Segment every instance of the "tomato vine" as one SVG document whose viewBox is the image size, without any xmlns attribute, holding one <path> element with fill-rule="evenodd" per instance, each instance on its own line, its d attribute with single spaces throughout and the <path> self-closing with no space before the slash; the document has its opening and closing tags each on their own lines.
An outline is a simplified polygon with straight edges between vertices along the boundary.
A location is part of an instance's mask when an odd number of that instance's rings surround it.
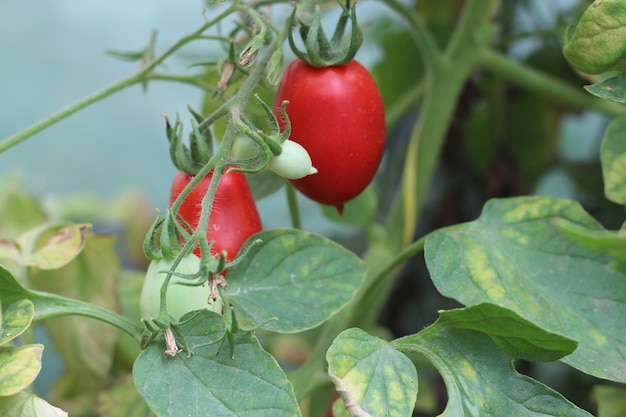
<svg viewBox="0 0 626 417">
<path fill-rule="evenodd" d="M 95 318 L 127 333 L 134 343 L 130 349 L 119 335 L 101 334 L 100 344 L 114 345 L 131 364 L 120 365 L 113 357 L 91 400 L 110 404 L 100 395 L 117 371 L 130 379 L 124 387 L 148 415 L 261 415 L 300 416 L 305 406 L 314 415 L 326 414 L 329 400 L 335 416 L 410 416 L 416 404 L 418 375 L 432 364 L 442 378 L 448 395 L 443 414 L 467 415 L 498 414 L 588 416 L 587 412 L 532 377 L 521 376 L 512 365 L 517 360 L 536 362 L 562 361 L 577 371 L 600 380 L 626 383 L 626 366 L 620 360 L 626 340 L 620 333 L 626 296 L 622 234 L 607 229 L 573 200 L 542 196 L 495 199 L 486 202 L 478 219 L 425 231 L 417 228 L 437 177 L 436 170 L 467 85 L 485 72 L 535 95 L 614 117 L 602 145 L 601 159 L 608 199 L 623 206 L 623 124 L 623 74 L 587 77 L 595 83 L 586 90 L 513 59 L 497 49 L 496 1 L 464 1 L 445 40 L 437 38 L 424 10 L 399 0 L 379 0 L 405 25 L 418 54 L 419 76 L 382 110 L 382 98 L 365 67 L 346 100 L 336 105 L 313 93 L 330 90 L 331 80 L 305 86 L 297 77 L 309 80 L 320 74 L 355 69 L 354 57 L 368 26 L 358 27 L 356 1 L 234 1 L 227 3 L 209 2 L 204 24 L 156 55 L 156 33 L 141 52 L 112 54 L 143 62 L 137 72 L 1 141 L 0 154 L 83 109 L 128 87 L 162 81 L 189 84 L 206 95 L 201 112 L 191 108 L 190 132 L 184 132 L 180 116 L 165 128 L 174 165 L 180 170 L 167 211 L 157 214 L 143 241 L 144 254 L 151 261 L 144 287 L 139 318 L 135 301 L 110 293 L 112 301 L 98 298 L 103 282 L 116 282 L 122 273 L 111 242 L 90 233 L 92 228 L 49 218 L 37 200 L 20 196 L 5 210 L 22 211 L 35 219 L 22 225 L 17 214 L 6 217 L 17 226 L 0 239 L 0 345 L 7 356 L 28 371 L 9 375 L 11 384 L 2 385 L 5 369 L 0 366 L 0 412 L 32 395 L 25 391 L 41 368 L 41 347 L 33 341 L 31 323 L 72 314 Z M 422 252 L 433 288 L 461 305 L 441 312 L 431 325 L 399 338 L 379 326 L 380 312 L 392 292 L 399 272 Z M 233 174 L 247 184 L 244 173 L 258 189 L 261 182 L 271 193 L 284 187 L 292 227 L 262 230 L 258 220 L 249 228 L 243 218 L 257 211 L 250 195 L 244 195 L 248 211 L 228 207 L 219 186 Z M 307 232 L 298 205 L 299 194 L 347 211 L 339 221 L 361 227 L 359 255 L 327 237 Z M 622 44 L 613 45 L 607 62 L 590 62 L 585 49 L 605 8 L 586 12 L 566 39 L 565 56 L 575 68 L 622 71 Z M 192 42 L 211 42 L 224 47 L 217 63 L 193 63 L 203 71 L 189 75 L 160 72 L 160 66 Z M 382 161 L 398 167 L 385 212 L 379 206 L 376 177 L 385 147 L 402 146 L 401 160 Z M 403 142 L 385 143 L 385 124 L 396 129 L 402 122 L 411 124 Z M 325 37 L 323 5 L 340 13 L 334 36 Z M 243 233 L 234 244 L 223 245 L 212 231 L 227 226 Z M 82 285 L 57 285 L 65 279 L 79 280 L 93 276 L 81 295 Z M 335 77 L 336 97 L 348 89 L 346 78 Z M 373 158 L 358 159 L 359 152 L 376 141 Z M 531 393 L 532 399 L 551 397 L 553 404 L 528 402 L 519 393 Z M 281 19 L 266 12 L 280 5 L 291 12 Z M 350 191 L 328 197 L 329 192 L 348 181 Z M 302 61 L 285 64 L 287 46 Z M 329 159 L 341 168 L 326 176 Z M 305 51 L 299 49 L 293 35 L 299 31 Z M 297 360 L 280 352 L 304 352 Z M 320 180 L 314 193 L 305 185 Z M 358 101 L 371 92 L 375 99 Z M 297 65 L 303 72 L 291 79 Z"/>
</svg>

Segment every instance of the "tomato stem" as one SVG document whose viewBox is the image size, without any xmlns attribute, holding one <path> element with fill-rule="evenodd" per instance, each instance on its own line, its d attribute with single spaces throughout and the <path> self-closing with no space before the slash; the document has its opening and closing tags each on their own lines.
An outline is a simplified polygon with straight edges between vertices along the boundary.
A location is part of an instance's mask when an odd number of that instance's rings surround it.
<svg viewBox="0 0 626 417">
<path fill-rule="evenodd" d="M 147 82 L 151 77 L 152 71 L 170 56 L 187 44 L 200 38 L 205 31 L 239 9 L 239 8 L 232 5 L 213 19 L 207 22 L 195 31 L 181 38 L 174 44 L 158 57 L 148 63 L 146 66 L 136 73 L 128 77 L 124 78 L 45 118 L 18 132 L 0 141 L 0 154 L 9 149 L 28 139 L 38 133 L 89 106 L 122 90 L 133 85 Z M 161 75 L 153 79 L 165 79 Z"/>
<path fill-rule="evenodd" d="M 295 229 L 300 229 L 302 228 L 300 215 L 295 188 L 292 184 L 288 182 L 285 187 L 287 199 L 292 226 Z"/>
</svg>

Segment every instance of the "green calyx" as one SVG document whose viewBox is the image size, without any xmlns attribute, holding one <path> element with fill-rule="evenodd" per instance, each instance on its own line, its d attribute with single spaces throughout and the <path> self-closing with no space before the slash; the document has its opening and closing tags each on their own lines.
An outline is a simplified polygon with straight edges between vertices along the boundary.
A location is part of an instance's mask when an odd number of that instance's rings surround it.
<svg viewBox="0 0 626 417">
<path fill-rule="evenodd" d="M 297 17 L 297 7 L 293 9 L 290 19 L 291 26 L 295 26 L 295 19 L 300 25 L 300 34 L 305 46 L 305 51 L 301 51 L 296 45 L 291 31 L 288 38 L 291 49 L 297 57 L 315 67 L 325 67 L 345 64 L 351 61 L 355 56 L 362 43 L 362 33 L 357 22 L 355 8 L 356 0 L 346 0 L 344 5 L 338 0 L 343 12 L 339 19 L 332 37 L 328 39 L 322 27 L 320 7 L 316 6 L 312 17 L 307 21 Z M 352 27 L 347 46 L 343 36 L 349 19 Z"/>
<path fill-rule="evenodd" d="M 170 157 L 175 167 L 179 170 L 191 175 L 197 174 L 202 167 L 209 161 L 212 155 L 212 136 L 210 130 L 206 129 L 202 133 L 198 127 L 198 123 L 202 123 L 202 117 L 196 112 L 190 108 L 189 109 L 195 119 L 191 119 L 192 131 L 189 135 L 189 146 L 184 142 L 183 131 L 183 125 L 178 116 L 173 127 L 166 116 L 166 133 L 170 146 Z"/>
<path fill-rule="evenodd" d="M 236 158 L 232 161 L 233 165 L 229 170 L 250 173 L 256 173 L 264 171 L 266 169 L 271 158 L 278 156 L 282 153 L 282 143 L 288 139 L 291 131 L 291 125 L 285 110 L 286 102 L 281 103 L 281 114 L 285 124 L 285 129 L 281 132 L 277 117 L 273 114 L 272 109 L 257 95 L 254 96 L 263 109 L 267 116 L 267 120 L 270 126 L 270 133 L 266 133 L 259 129 L 249 120 L 243 114 L 239 114 L 233 120 L 235 126 L 241 134 L 250 138 L 253 143 L 253 147 L 257 147 L 258 151 L 248 149 L 244 154 L 250 153 L 252 155 L 240 155 L 238 151 L 231 148 L 231 157 Z"/>
</svg>

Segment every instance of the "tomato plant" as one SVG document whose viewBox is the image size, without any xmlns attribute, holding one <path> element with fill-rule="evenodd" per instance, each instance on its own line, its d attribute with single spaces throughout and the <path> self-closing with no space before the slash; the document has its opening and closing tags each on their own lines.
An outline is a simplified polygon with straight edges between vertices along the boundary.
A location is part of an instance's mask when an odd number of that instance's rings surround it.
<svg viewBox="0 0 626 417">
<path fill-rule="evenodd" d="M 314 167 L 318 170 L 317 174 L 291 181 L 295 187 L 306 196 L 319 203 L 341 207 L 348 201 L 359 195 L 372 180 L 377 171 L 383 155 L 385 143 L 385 116 L 382 98 L 374 80 L 366 68 L 354 60 L 346 64 L 317 68 L 298 59 L 289 64 L 279 85 L 275 100 L 275 109 L 279 109 L 282 102 L 288 100 L 287 112 L 291 122 L 291 139 L 304 147 L 310 155 Z"/>
<path fill-rule="evenodd" d="M 227 262 L 233 260 L 245 241 L 251 236 L 262 229 L 262 223 L 246 178 L 243 173 L 235 171 L 226 171 L 220 178 L 214 198 L 214 207 L 211 212 L 206 231 L 206 236 L 209 243 L 214 242 L 210 252 L 217 257 L 225 250 L 227 254 L 226 258 Z M 213 173 L 209 173 L 192 189 L 182 202 L 177 214 L 194 230 L 198 226 L 202 212 L 202 201 L 208 191 Z M 194 177 L 183 172 L 178 172 L 171 185 L 170 202 L 170 207 Z M 200 257 L 200 246 L 194 248 L 194 253 Z"/>
<path fill-rule="evenodd" d="M 95 143 L 101 127 L 113 126 L 123 145 L 100 141 L 118 153 L 141 149 L 120 187 L 142 170 L 169 199 L 166 210 L 157 210 L 135 190 L 121 199 L 44 197 L 12 178 L 0 180 L 0 416 L 109 416 L 356 417 L 465 416 L 581 417 L 622 415 L 626 406 L 626 243 L 624 209 L 626 205 L 625 0 L 542 2 L 542 20 L 536 21 L 536 4 L 526 1 L 442 0 L 357 2 L 369 20 L 358 24 L 355 0 L 234 0 L 227 2 L 208 1 L 199 26 L 164 48 L 154 34 L 140 51 L 112 53 L 138 65 L 134 73 L 0 141 L 1 153 L 86 107 L 131 86 L 147 88 L 156 82 L 177 82 L 201 90 L 202 100 L 165 128 L 170 158 L 178 172 L 173 182 L 145 146 L 127 146 L 152 135 L 135 135 L 136 112 L 105 117 L 125 122 L 78 129 L 76 141 Z M 115 158 L 85 158 L 79 147 L 60 146 L 49 140 L 67 156 L 106 164 L 110 173 L 125 167 L 109 165 Z M 255 199 L 267 198 L 261 207 L 277 226 L 262 230 Z M 25 166 L 56 173 L 32 163 L 32 148 L 25 148 Z M 333 15 L 338 16 L 332 37 L 325 34 Z M 188 64 L 183 72 L 169 63 L 174 58 Z M 41 82 L 39 98 L 55 94 Z M 321 209 L 326 218 L 318 223 L 310 210 Z M 9 108 L 19 108 L 20 98 L 10 94 Z M 286 65 L 287 46 L 298 59 Z M 25 115 L 36 104 L 26 95 Z M 299 206 L 298 191 L 311 199 Z M 75 178 L 90 176 L 88 171 L 76 170 Z M 347 204 L 342 217 L 332 210 Z M 150 121 L 161 113 L 149 107 Z"/>
</svg>

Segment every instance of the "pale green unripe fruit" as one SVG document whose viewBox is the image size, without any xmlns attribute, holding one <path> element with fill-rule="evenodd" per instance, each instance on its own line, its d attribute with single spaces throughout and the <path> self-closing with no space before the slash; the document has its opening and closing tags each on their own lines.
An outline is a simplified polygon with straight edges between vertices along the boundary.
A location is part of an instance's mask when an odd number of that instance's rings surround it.
<svg viewBox="0 0 626 417">
<path fill-rule="evenodd" d="M 287 179 L 298 179 L 313 174 L 317 173 L 317 169 L 312 166 L 312 161 L 306 149 L 296 142 L 290 140 L 286 140 L 281 144 L 282 150 L 281 154 L 270 159 L 268 163 L 268 169 L 280 176 Z M 260 146 L 247 136 L 240 136 L 235 139 L 231 152 L 231 156 L 240 159 L 251 159 L 258 155 L 261 150 Z"/>
<path fill-rule="evenodd" d="M 270 160 L 268 168 L 278 175 L 287 179 L 297 179 L 305 177 L 305 176 L 317 173 L 317 169 L 313 167 L 311 159 L 306 149 L 296 142 L 289 140 L 282 143 L 282 153 Z"/>
<path fill-rule="evenodd" d="M 221 300 L 217 300 L 211 305 L 207 304 L 210 293 L 208 281 L 200 286 L 181 285 L 189 280 L 173 275 L 170 280 L 167 293 L 167 307 L 168 313 L 178 320 L 185 314 L 192 311 L 203 309 L 207 309 L 221 314 L 222 306 Z M 147 270 L 140 298 L 140 309 L 141 317 L 145 319 L 154 319 L 159 315 L 160 303 L 160 290 L 168 270 L 172 270 L 172 262 L 162 259 L 152 261 Z M 176 273 L 192 275 L 197 272 L 201 261 L 194 253 L 183 258 L 176 269 Z"/>
</svg>

